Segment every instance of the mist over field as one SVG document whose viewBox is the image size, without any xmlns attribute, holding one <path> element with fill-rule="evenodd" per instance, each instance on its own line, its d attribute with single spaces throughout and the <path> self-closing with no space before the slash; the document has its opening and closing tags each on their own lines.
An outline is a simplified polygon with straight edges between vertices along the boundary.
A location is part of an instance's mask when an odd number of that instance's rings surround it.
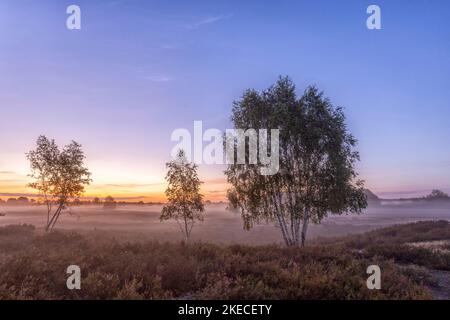
<svg viewBox="0 0 450 320">
<path fill-rule="evenodd" d="M 230 309 L 221 316 L 246 315 L 245 319 L 278 319 L 279 312 L 307 317 L 307 303 L 291 304 L 295 300 L 450 300 L 450 150 L 447 146 L 450 135 L 450 40 L 450 1 L 282 1 L 146 1 L 130 0 L 86 1 L 0 1 L 0 308 L 12 300 L 153 300 L 144 306 L 146 315 L 163 314 L 165 319 L 216 319 L 219 304 Z M 100 309 L 128 319 L 137 308 L 102 304 Z M 360 318 L 374 311 L 386 312 L 385 308 L 349 305 L 350 313 Z M 315 317 L 324 309 L 337 315 L 339 306 L 310 304 Z M 65 317 L 48 304 L 41 309 L 46 316 Z M 82 307 L 65 305 L 72 315 Z M 33 308 L 19 308 L 12 303 L 12 313 Z"/>
<path fill-rule="evenodd" d="M 123 205 L 113 209 L 105 209 L 101 206 L 76 206 L 65 210 L 56 228 L 58 230 L 69 230 L 89 234 L 96 234 L 109 235 L 119 239 L 142 241 L 151 240 L 176 242 L 184 240 L 175 221 L 159 221 L 162 205 Z M 388 226 L 426 220 L 445 220 L 450 221 L 450 203 L 400 203 L 391 202 L 383 204 L 372 204 L 359 215 L 328 216 L 320 225 L 312 225 L 307 238 L 311 239 L 322 237 L 331 237 L 364 232 Z M 196 222 L 192 235 L 192 241 L 209 242 L 219 244 L 246 244 L 250 245 L 281 244 L 280 230 L 271 223 L 257 225 L 249 231 L 243 230 L 242 221 L 240 213 L 227 210 L 227 204 L 210 204 L 205 207 L 205 217 L 203 222 Z M 6 214 L 0 217 L 0 226 L 15 224 L 32 224 L 42 231 L 45 225 L 46 211 L 45 206 L 0 206 L 0 213 Z"/>
</svg>

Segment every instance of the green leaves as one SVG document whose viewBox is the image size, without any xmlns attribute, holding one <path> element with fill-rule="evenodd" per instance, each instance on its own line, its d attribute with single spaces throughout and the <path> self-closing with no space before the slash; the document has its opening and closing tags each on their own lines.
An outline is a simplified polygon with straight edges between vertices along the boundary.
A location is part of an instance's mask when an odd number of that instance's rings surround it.
<svg viewBox="0 0 450 320">
<path fill-rule="evenodd" d="M 348 132 L 345 122 L 345 116 L 342 108 L 333 106 L 316 87 L 308 87 L 301 98 L 297 98 L 294 85 L 289 77 L 279 79 L 275 85 L 260 93 L 253 90 L 247 90 L 241 99 L 234 103 L 231 118 L 236 129 L 280 129 L 280 171 L 272 176 L 261 176 L 254 165 L 242 164 L 234 164 L 229 166 L 225 173 L 232 188 L 228 192 L 231 205 L 241 210 L 246 230 L 261 220 L 274 220 L 281 229 L 286 245 L 297 245 L 300 240 L 300 224 L 304 225 L 302 236 L 303 242 L 306 235 L 308 221 L 319 223 L 328 213 L 341 214 L 347 212 L 359 213 L 367 205 L 363 190 L 363 182 L 358 180 L 354 166 L 360 155 L 353 150 L 357 140 Z"/>
<path fill-rule="evenodd" d="M 85 156 L 81 148 L 81 145 L 74 141 L 64 147 L 60 150 L 53 139 L 51 140 L 44 136 L 40 136 L 37 140 L 36 149 L 31 151 L 26 154 L 27 158 L 30 162 L 31 173 L 29 176 L 35 180 L 28 186 L 35 189 L 43 196 L 48 209 L 47 228 L 53 227 L 61 211 L 68 202 L 70 198 L 79 197 L 85 192 L 85 186 L 90 184 L 91 180 L 91 174 L 84 164 Z M 49 217 L 53 203 L 58 204 L 58 208 L 50 221 Z"/>
<path fill-rule="evenodd" d="M 165 192 L 168 202 L 163 208 L 160 218 L 161 221 L 171 219 L 175 219 L 179 224 L 181 230 L 185 237 L 186 241 L 188 241 L 194 224 L 196 220 L 203 221 L 202 213 L 204 210 L 203 197 L 200 193 L 200 186 L 202 182 L 199 179 L 196 171 L 198 166 L 193 163 L 189 163 L 186 158 L 183 150 L 180 150 L 176 159 L 166 164 L 168 171 L 166 177 L 168 186 Z"/>
</svg>

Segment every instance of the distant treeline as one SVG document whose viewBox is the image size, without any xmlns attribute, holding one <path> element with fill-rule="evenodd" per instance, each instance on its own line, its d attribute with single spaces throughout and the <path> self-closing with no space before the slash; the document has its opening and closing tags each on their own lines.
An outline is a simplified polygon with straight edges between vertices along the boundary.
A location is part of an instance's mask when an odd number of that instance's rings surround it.
<svg viewBox="0 0 450 320">
<path fill-rule="evenodd" d="M 436 189 L 434 189 L 429 195 L 422 197 L 407 198 L 391 199 L 379 199 L 384 202 L 388 202 L 392 201 L 393 202 L 397 201 L 418 202 L 430 202 L 434 201 L 445 202 L 450 202 L 450 196 L 446 193 L 440 190 Z"/>
<path fill-rule="evenodd" d="M 94 198 L 93 200 L 77 199 L 73 199 L 69 204 L 73 206 L 92 205 L 100 205 L 104 206 L 115 205 L 162 205 L 162 202 L 151 202 L 137 201 L 133 202 L 127 201 L 117 201 L 113 199 L 115 198 L 109 197 L 104 198 L 106 199 Z M 10 198 L 6 200 L 0 199 L 0 205 L 9 205 L 13 206 L 15 205 L 19 206 L 28 205 L 45 205 L 44 201 L 38 200 L 31 198 L 21 196 L 17 198 Z M 54 201 L 51 203 L 56 204 L 58 201 Z"/>
<path fill-rule="evenodd" d="M 74 206 L 93 205 L 97 205 L 112 208 L 118 205 L 122 206 L 125 205 L 163 205 L 163 202 L 155 202 L 133 201 L 116 201 L 113 197 L 109 196 L 107 198 L 101 199 L 97 197 L 91 200 L 82 199 L 75 199 L 70 202 L 69 201 L 69 205 Z M 21 197 L 15 198 L 13 197 L 6 200 L 0 199 L 0 205 L 16 206 L 33 205 L 40 206 L 46 204 L 42 201 L 22 196 Z M 226 204 L 222 201 L 214 202 L 207 200 L 206 199 L 205 204 Z M 57 201 L 53 201 L 52 204 L 57 204 Z"/>
</svg>

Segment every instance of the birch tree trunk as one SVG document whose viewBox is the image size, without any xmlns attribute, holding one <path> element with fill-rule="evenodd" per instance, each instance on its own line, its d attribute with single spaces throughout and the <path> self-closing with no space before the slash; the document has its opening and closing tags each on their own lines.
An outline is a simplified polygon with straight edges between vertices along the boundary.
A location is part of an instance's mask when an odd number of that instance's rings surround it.
<svg viewBox="0 0 450 320">
<path fill-rule="evenodd" d="M 309 221 L 309 211 L 307 208 L 304 213 L 302 229 L 301 240 L 301 247 L 304 247 L 306 239 L 306 237 Z"/>
</svg>

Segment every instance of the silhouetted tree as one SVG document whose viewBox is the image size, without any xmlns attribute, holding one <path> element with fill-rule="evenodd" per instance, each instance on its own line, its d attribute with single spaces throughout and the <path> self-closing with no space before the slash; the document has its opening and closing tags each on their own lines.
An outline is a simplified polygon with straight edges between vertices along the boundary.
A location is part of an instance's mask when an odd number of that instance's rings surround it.
<svg viewBox="0 0 450 320">
<path fill-rule="evenodd" d="M 15 198 L 8 198 L 6 202 L 7 205 L 16 205 L 17 203 L 17 199 Z"/>
<path fill-rule="evenodd" d="M 99 205 L 101 203 L 99 198 L 97 197 L 96 196 L 93 200 L 93 204 L 95 205 Z"/>
<path fill-rule="evenodd" d="M 39 136 L 37 140 L 37 146 L 36 150 L 32 151 L 27 154 L 27 157 L 30 162 L 32 173 L 30 176 L 36 180 L 28 185 L 30 187 L 36 189 L 43 198 L 43 202 L 46 204 L 47 210 L 47 227 L 48 227 L 53 204 L 54 204 L 56 199 L 54 198 L 55 192 L 55 185 L 57 178 L 59 150 L 54 140 L 50 140 L 43 136 Z"/>
<path fill-rule="evenodd" d="M 429 200 L 445 200 L 450 199 L 449 195 L 440 190 L 436 189 L 434 189 L 430 194 L 426 196 L 426 199 Z"/>
<path fill-rule="evenodd" d="M 108 196 L 104 199 L 104 203 L 103 205 L 104 209 L 115 209 L 117 205 L 117 204 L 113 197 L 109 196 Z"/>
<path fill-rule="evenodd" d="M 24 205 L 28 205 L 29 203 L 29 199 L 26 197 L 22 196 L 18 198 L 17 199 L 17 204 Z"/>
<path fill-rule="evenodd" d="M 199 179 L 197 173 L 197 165 L 193 163 L 189 163 L 186 158 L 183 150 L 180 150 L 176 159 L 171 161 L 166 164 L 168 171 L 166 177 L 168 184 L 165 194 L 167 198 L 167 202 L 164 206 L 160 218 L 161 221 L 171 219 L 176 220 L 186 241 L 189 242 L 190 236 L 193 228 L 196 221 L 203 221 L 202 213 L 204 210 L 203 197 L 200 193 L 200 186 L 202 182 Z"/>
<path fill-rule="evenodd" d="M 31 172 L 30 177 L 36 180 L 28 185 L 36 190 L 43 195 L 47 208 L 47 220 L 46 231 L 53 229 L 61 213 L 66 207 L 72 198 L 79 197 L 84 193 L 86 185 L 89 185 L 92 180 L 90 178 L 91 174 L 85 166 L 84 163 L 85 156 L 81 148 L 81 145 L 74 141 L 64 147 L 60 151 L 53 139 L 49 140 L 44 136 L 40 136 L 37 141 L 37 148 L 27 153 L 27 157 L 30 162 Z M 56 210 L 52 213 L 52 204 L 56 203 Z"/>
<path fill-rule="evenodd" d="M 304 245 L 309 223 L 319 223 L 328 213 L 341 214 L 348 212 L 360 213 L 367 205 L 362 181 L 358 180 L 354 165 L 359 158 L 358 153 L 353 150 L 357 140 L 347 131 L 344 114 L 341 108 L 336 108 L 314 87 L 309 87 L 299 100 L 296 95 L 295 87 L 288 77 L 280 78 L 275 85 L 260 93 L 254 90 L 247 90 L 240 101 L 235 102 L 232 111 L 232 120 L 236 129 L 280 129 L 279 152 L 280 169 L 276 175 L 260 175 L 260 165 L 242 164 L 231 164 L 226 171 L 227 178 L 232 187 L 227 193 L 231 206 L 240 210 L 244 221 L 244 228 L 249 229 L 256 223 L 263 221 L 275 221 L 280 228 L 285 243 L 289 246 Z"/>
</svg>

